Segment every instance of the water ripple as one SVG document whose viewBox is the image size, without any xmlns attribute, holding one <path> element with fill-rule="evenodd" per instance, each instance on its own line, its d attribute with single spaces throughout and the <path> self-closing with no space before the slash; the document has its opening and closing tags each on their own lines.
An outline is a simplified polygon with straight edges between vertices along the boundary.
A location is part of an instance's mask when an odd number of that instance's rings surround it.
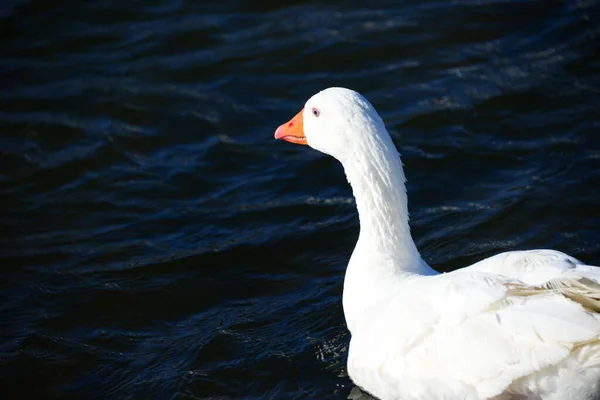
<svg viewBox="0 0 600 400">
<path fill-rule="evenodd" d="M 0 344 L 0 356 L 8 393 L 28 398 L 346 398 L 353 388 L 345 369 L 348 339 L 340 301 L 345 266 L 355 243 L 359 228 L 352 195 L 338 162 L 309 149 L 285 145 L 272 140 L 274 128 L 294 115 L 311 94 L 328 86 L 349 86 L 366 94 L 384 118 L 406 164 L 413 234 L 424 258 L 440 271 L 449 271 L 503 250 L 545 247 L 560 249 L 590 263 L 600 263 L 598 198 L 600 182 L 597 103 L 600 99 L 598 0 L 559 2 L 492 0 L 384 2 L 367 6 L 354 0 L 328 4 L 313 1 L 196 3 L 169 1 L 115 3 L 102 0 L 70 4 L 53 0 L 12 1 L 0 4 L 0 130 L 0 228 L 0 306 L 5 341 Z"/>
</svg>

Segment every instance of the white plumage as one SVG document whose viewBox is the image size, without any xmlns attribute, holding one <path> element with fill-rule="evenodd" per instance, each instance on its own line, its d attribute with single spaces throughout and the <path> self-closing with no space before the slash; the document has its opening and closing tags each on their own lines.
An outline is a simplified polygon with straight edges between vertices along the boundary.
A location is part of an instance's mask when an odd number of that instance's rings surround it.
<svg viewBox="0 0 600 400">
<path fill-rule="evenodd" d="M 410 235 L 404 173 L 400 158 L 381 119 L 369 102 L 356 92 L 341 88 L 329 88 L 313 96 L 295 118 L 278 128 L 275 137 L 296 143 L 307 144 L 338 159 L 342 163 L 357 202 L 361 227 L 358 241 L 349 263 L 344 283 L 343 305 L 348 328 L 352 334 L 348 359 L 348 372 L 353 381 L 364 390 L 383 400 L 488 399 L 592 400 L 600 397 L 600 268 L 585 265 L 576 259 L 558 251 L 548 250 L 519 251 L 503 253 L 450 273 L 438 274 L 423 261 Z"/>
</svg>

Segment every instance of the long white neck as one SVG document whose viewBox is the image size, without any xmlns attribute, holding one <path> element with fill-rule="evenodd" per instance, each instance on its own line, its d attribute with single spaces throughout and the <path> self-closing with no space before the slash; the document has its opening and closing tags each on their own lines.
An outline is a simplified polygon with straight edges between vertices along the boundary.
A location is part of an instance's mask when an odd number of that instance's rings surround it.
<svg viewBox="0 0 600 400">
<path fill-rule="evenodd" d="M 352 187 L 356 201 L 360 220 L 360 234 L 357 248 L 364 252 L 369 252 L 373 256 L 382 257 L 398 261 L 393 272 L 403 272 L 422 273 L 419 269 L 422 264 L 420 255 L 410 233 L 408 207 L 404 173 L 401 160 L 391 139 L 385 131 L 384 134 L 366 136 L 349 157 L 342 161 L 348 180 Z"/>
<path fill-rule="evenodd" d="M 384 131 L 374 135 L 364 135 L 363 139 L 342 161 L 348 180 L 352 187 L 356 201 L 360 220 L 360 232 L 359 239 L 348 266 L 344 286 L 344 309 L 349 329 L 353 332 L 353 327 L 371 313 L 378 302 L 398 289 L 398 283 L 403 280 L 415 278 L 422 275 L 438 274 L 422 260 L 410 233 L 405 177 L 400 157 L 388 133 Z M 382 124 L 371 129 L 385 129 Z"/>
</svg>

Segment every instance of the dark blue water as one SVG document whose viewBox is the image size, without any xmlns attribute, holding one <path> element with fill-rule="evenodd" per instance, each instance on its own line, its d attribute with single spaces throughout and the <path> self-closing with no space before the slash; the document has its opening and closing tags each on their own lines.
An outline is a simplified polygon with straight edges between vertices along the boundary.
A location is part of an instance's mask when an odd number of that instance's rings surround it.
<svg viewBox="0 0 600 400">
<path fill-rule="evenodd" d="M 348 337 L 341 306 L 343 273 L 360 228 L 350 190 L 338 162 L 311 149 L 272 140 L 274 129 L 297 113 L 310 95 L 328 86 L 346 86 L 362 92 L 381 113 L 405 161 L 414 238 L 424 258 L 438 270 L 449 271 L 504 250 L 553 247 L 595 265 L 600 264 L 600 8 L 599 1 L 402 1 L 366 5 L 362 2 L 106 1 L 9 0 L 0 4 L 0 373 L 4 398 L 41 399 L 345 399 L 353 387 L 345 371 Z"/>
</svg>

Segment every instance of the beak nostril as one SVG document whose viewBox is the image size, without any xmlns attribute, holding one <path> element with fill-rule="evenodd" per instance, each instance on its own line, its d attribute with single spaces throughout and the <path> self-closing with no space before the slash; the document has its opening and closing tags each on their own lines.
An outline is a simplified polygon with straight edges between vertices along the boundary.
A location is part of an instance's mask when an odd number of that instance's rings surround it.
<svg viewBox="0 0 600 400">
<path fill-rule="evenodd" d="M 298 144 L 307 145 L 307 141 L 303 129 L 303 112 L 302 109 L 299 113 L 290 120 L 284 124 L 280 125 L 277 129 L 274 135 L 275 139 L 281 139 L 293 143 Z"/>
</svg>

